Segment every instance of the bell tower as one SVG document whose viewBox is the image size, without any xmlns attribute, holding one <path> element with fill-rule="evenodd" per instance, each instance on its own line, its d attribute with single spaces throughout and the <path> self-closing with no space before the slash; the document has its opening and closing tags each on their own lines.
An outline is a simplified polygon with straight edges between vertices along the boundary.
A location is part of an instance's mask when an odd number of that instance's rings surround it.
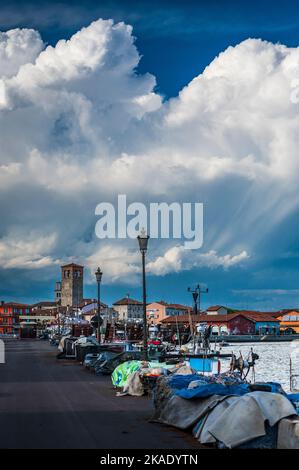
<svg viewBox="0 0 299 470">
<path fill-rule="evenodd" d="M 82 303 L 83 297 L 83 275 L 84 267 L 73 263 L 61 266 L 61 306 L 78 307 Z"/>
</svg>

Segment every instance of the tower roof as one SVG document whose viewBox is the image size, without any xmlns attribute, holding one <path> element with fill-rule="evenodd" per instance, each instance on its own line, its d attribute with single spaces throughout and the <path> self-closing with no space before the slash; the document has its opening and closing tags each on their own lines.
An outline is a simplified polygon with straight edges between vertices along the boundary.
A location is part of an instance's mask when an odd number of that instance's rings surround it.
<svg viewBox="0 0 299 470">
<path fill-rule="evenodd" d="M 72 267 L 80 268 L 84 269 L 84 266 L 78 264 L 72 263 L 69 264 L 63 265 L 62 264 L 61 268 Z"/>
</svg>

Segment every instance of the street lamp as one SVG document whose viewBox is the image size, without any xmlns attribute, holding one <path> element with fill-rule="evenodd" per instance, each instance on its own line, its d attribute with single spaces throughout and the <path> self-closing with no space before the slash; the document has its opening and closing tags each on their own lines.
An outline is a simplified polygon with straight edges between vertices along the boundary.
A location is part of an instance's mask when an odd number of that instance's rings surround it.
<svg viewBox="0 0 299 470">
<path fill-rule="evenodd" d="M 102 274 L 103 274 L 100 268 L 101 267 L 98 267 L 96 272 L 95 273 L 98 289 L 97 311 L 97 332 L 98 340 L 99 344 L 101 341 L 101 337 L 100 333 L 101 325 L 100 306 L 100 286 L 102 278 Z"/>
<path fill-rule="evenodd" d="M 148 241 L 149 237 L 143 228 L 137 238 L 139 243 L 139 246 L 142 257 L 142 269 L 143 291 L 143 347 L 145 359 L 146 361 L 148 358 L 148 342 L 147 325 L 146 302 L 146 288 L 145 265 L 145 255 L 147 251 Z"/>
</svg>

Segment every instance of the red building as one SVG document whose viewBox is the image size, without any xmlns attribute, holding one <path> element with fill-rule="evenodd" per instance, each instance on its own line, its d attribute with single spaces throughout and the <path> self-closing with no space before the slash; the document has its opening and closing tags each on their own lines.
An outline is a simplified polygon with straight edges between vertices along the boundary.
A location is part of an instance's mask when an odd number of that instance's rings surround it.
<svg viewBox="0 0 299 470">
<path fill-rule="evenodd" d="M 209 315 L 201 314 L 188 316 L 188 315 L 173 317 L 168 317 L 161 321 L 163 325 L 174 326 L 177 324 L 188 326 L 190 318 L 194 326 L 200 323 L 205 323 L 212 326 L 214 334 L 221 334 L 225 333 L 237 335 L 250 335 L 259 334 L 261 328 L 268 330 L 272 333 L 278 333 L 280 324 L 279 320 L 271 316 L 256 312 L 249 312 L 243 313 L 236 312 L 238 313 L 232 313 L 225 315 Z"/>
<path fill-rule="evenodd" d="M 19 329 L 19 315 L 26 315 L 31 313 L 31 306 L 25 304 L 21 304 L 13 302 L 4 303 L 6 302 L 1 302 L 0 307 L 0 334 L 11 334 L 18 333 Z"/>
<path fill-rule="evenodd" d="M 213 327 L 213 332 L 220 334 L 226 332 L 229 334 L 244 335 L 250 335 L 255 334 L 255 320 L 245 315 L 235 314 L 228 314 L 226 315 L 201 315 L 200 322 L 205 322 Z"/>
</svg>

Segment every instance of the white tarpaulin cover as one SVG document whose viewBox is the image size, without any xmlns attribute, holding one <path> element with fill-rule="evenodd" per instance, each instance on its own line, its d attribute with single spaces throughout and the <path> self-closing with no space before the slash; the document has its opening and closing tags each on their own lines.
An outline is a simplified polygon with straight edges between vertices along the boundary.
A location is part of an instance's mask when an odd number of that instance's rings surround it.
<svg viewBox="0 0 299 470">
<path fill-rule="evenodd" d="M 280 423 L 279 422 L 277 449 L 299 449 L 299 416 L 292 418 L 282 419 Z"/>
<path fill-rule="evenodd" d="M 225 396 L 212 395 L 212 396 L 202 399 L 189 400 L 173 395 L 169 399 L 161 410 L 160 415 L 157 417 L 158 421 L 168 425 L 171 425 L 181 429 L 186 429 L 195 424 L 203 416 L 216 406 L 220 402 L 226 398 Z"/>
<path fill-rule="evenodd" d="M 209 442 L 208 433 L 229 448 L 236 447 L 257 437 L 266 435 L 265 426 L 266 419 L 272 427 L 283 418 L 289 417 L 295 415 L 295 411 L 290 401 L 281 394 L 257 391 L 245 395 L 240 397 L 230 397 L 228 403 L 222 403 L 212 410 L 201 430 L 199 441 L 203 443 L 201 440 L 201 435 L 204 442 Z"/>
<path fill-rule="evenodd" d="M 216 442 L 216 439 L 210 434 L 209 430 L 213 423 L 217 421 L 221 417 L 225 410 L 229 407 L 235 402 L 239 400 L 239 397 L 235 397 L 229 396 L 231 397 L 224 397 L 224 400 L 217 404 L 217 406 L 208 414 L 205 417 L 202 421 L 199 426 L 196 427 L 196 431 L 192 434 L 203 444 L 211 444 Z"/>
</svg>

